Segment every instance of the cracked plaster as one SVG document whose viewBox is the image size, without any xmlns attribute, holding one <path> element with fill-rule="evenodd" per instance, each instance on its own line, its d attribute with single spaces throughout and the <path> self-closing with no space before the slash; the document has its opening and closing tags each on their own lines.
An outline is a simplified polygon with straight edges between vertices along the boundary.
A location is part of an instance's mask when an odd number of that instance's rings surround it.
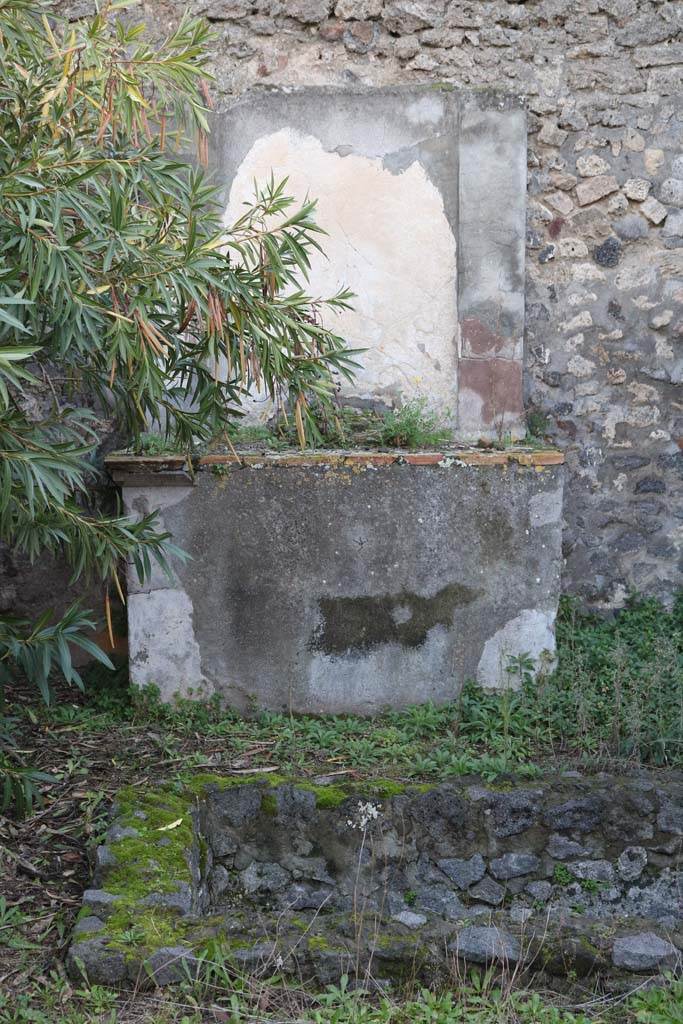
<svg viewBox="0 0 683 1024">
<path fill-rule="evenodd" d="M 314 254 L 308 287 L 315 295 L 332 295 L 343 285 L 355 292 L 354 310 L 325 313 L 324 324 L 344 337 L 352 348 L 364 349 L 354 383 L 342 383 L 342 393 L 387 404 L 400 397 L 424 397 L 451 422 L 455 414 L 457 362 L 456 243 L 447 218 L 441 194 L 417 158 L 398 173 L 387 168 L 380 157 L 326 151 L 318 139 L 286 127 L 256 140 L 240 165 L 233 180 L 224 222 L 237 220 L 253 193 L 253 182 L 266 180 L 272 172 L 276 181 L 288 176 L 288 189 L 301 203 L 311 194 L 317 198 L 316 218 L 328 234 L 321 240 L 327 257 Z M 260 412 L 271 413 L 270 403 L 264 398 L 257 406 Z"/>
</svg>

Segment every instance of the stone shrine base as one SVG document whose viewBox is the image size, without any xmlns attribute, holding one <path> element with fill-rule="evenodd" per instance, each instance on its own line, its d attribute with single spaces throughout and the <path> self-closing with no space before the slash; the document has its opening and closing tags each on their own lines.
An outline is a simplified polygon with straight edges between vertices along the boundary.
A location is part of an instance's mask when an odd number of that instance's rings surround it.
<svg viewBox="0 0 683 1024">
<path fill-rule="evenodd" d="M 561 565 L 563 455 L 553 450 L 482 451 L 455 448 L 438 452 L 358 451 L 204 456 L 191 466 L 184 457 L 110 456 L 107 462 L 131 515 L 159 512 L 160 525 L 191 558 L 185 563 L 175 560 L 173 580 L 158 569 L 142 586 L 133 571 L 128 578 L 128 630 L 131 681 L 139 686 L 156 685 L 163 699 L 219 696 L 222 703 L 249 714 L 256 708 L 318 714 L 371 714 L 416 703 L 453 701 L 467 678 L 489 688 L 507 688 L 520 680 L 509 672 L 510 660 L 526 654 L 537 668 L 553 663 Z"/>
</svg>

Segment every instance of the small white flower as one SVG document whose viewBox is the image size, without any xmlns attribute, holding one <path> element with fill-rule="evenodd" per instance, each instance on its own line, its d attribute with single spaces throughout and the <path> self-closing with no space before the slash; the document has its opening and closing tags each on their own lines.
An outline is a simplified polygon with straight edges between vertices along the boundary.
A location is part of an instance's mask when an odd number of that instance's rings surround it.
<svg viewBox="0 0 683 1024">
<path fill-rule="evenodd" d="M 357 810 L 355 820 L 347 819 L 347 826 L 353 829 L 358 829 L 362 831 L 366 831 L 370 823 L 378 818 L 381 805 L 376 805 L 370 802 L 365 802 L 359 801 Z"/>
</svg>

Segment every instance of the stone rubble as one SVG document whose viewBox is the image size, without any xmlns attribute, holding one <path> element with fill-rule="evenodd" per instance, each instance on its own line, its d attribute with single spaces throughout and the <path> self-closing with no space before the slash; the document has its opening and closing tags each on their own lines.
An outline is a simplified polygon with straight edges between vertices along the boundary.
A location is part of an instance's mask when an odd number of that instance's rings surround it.
<svg viewBox="0 0 683 1024">
<path fill-rule="evenodd" d="M 87 889 L 66 962 L 74 979 L 83 969 L 92 983 L 119 985 L 150 975 L 158 985 L 172 984 L 192 968 L 207 940 L 227 944 L 240 970 L 255 970 L 277 961 L 279 969 L 326 984 L 336 982 L 352 963 L 382 963 L 381 977 L 399 979 L 407 968 L 432 979 L 452 969 L 455 959 L 475 964 L 522 964 L 549 976 L 597 974 L 609 985 L 623 972 L 655 973 L 679 967 L 683 945 L 683 877 L 680 847 L 683 775 L 673 772 L 665 783 L 648 775 L 544 778 L 534 790 L 442 783 L 426 789 L 393 784 L 374 795 L 370 781 L 361 793 L 286 781 L 203 782 L 200 797 L 188 792 L 187 813 L 194 821 L 192 847 L 184 850 L 191 883 L 160 872 L 155 853 L 164 838 L 142 824 L 133 840 L 123 819 L 109 831 L 101 890 Z M 134 895 L 129 896 L 117 870 L 131 842 L 136 851 L 128 880 Z M 155 915 L 142 940 L 134 937 L 150 910 Z M 360 827 L 353 827 L 359 808 L 371 808 Z M 139 853 L 140 837 L 149 844 L 149 861 Z M 151 891 L 140 899 L 139 888 L 145 878 Z M 107 892 L 108 878 L 118 879 L 118 890 Z"/>
</svg>

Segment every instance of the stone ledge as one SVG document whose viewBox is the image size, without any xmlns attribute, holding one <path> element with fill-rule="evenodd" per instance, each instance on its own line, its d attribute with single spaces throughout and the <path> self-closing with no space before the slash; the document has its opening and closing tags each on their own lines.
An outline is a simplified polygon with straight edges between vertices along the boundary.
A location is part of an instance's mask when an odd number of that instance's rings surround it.
<svg viewBox="0 0 683 1024">
<path fill-rule="evenodd" d="M 539 450 L 515 449 L 499 451 L 447 448 L 436 451 L 398 452 L 371 451 L 331 451 L 327 452 L 280 454 L 276 453 L 258 454 L 251 452 L 209 455 L 199 458 L 199 465 L 248 465 L 261 464 L 269 467 L 312 466 L 364 466 L 411 465 L 449 467 L 454 465 L 493 466 L 516 464 L 526 466 L 560 465 L 564 463 L 564 454 L 556 449 Z"/>
<path fill-rule="evenodd" d="M 139 487 L 170 486 L 191 486 L 194 478 L 192 460 L 187 455 L 138 456 L 126 454 L 113 454 L 104 458 L 105 466 L 116 483 L 123 486 L 128 485 Z"/>
<path fill-rule="evenodd" d="M 470 448 L 445 448 L 437 451 L 412 451 L 342 450 L 276 453 L 246 450 L 229 453 L 208 454 L 195 459 L 182 455 L 165 455 L 157 456 L 116 454 L 106 457 L 105 464 L 117 483 L 131 483 L 135 481 L 136 486 L 185 486 L 193 482 L 194 471 L 215 467 L 298 468 L 374 468 L 390 466 L 432 466 L 443 468 L 458 466 L 492 467 L 513 465 L 538 468 L 565 464 L 564 453 L 556 449 L 540 449 L 513 448 L 500 451 L 478 450 Z"/>
</svg>

